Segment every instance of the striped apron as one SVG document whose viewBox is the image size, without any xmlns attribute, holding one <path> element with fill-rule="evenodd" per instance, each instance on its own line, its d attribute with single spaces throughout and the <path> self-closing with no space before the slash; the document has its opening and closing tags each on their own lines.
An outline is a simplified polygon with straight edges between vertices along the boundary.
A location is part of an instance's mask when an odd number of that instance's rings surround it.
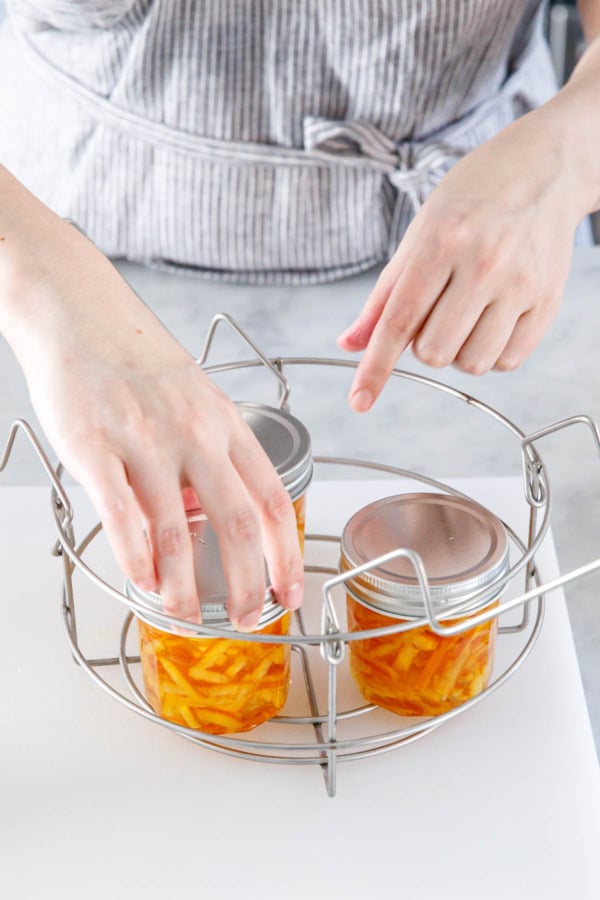
<svg viewBox="0 0 600 900">
<path fill-rule="evenodd" d="M 551 96 L 555 86 L 550 57 L 542 35 L 544 0 L 175 0 L 8 0 L 9 16 L 0 29 L 0 160 L 49 206 L 76 221 L 106 254 L 165 268 L 184 269 L 215 278 L 260 283 L 308 283 L 350 275 L 384 261 L 394 251 L 417 208 L 457 159 Z"/>
</svg>

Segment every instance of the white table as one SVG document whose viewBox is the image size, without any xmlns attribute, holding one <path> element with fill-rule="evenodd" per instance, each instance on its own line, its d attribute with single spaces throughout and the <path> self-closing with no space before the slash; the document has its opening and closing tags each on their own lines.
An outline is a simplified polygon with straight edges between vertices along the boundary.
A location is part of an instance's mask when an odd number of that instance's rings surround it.
<svg viewBox="0 0 600 900">
<path fill-rule="evenodd" d="M 495 694 L 422 740 L 392 753 L 340 766 L 336 799 L 328 799 L 317 767 L 286 767 L 243 762 L 202 749 L 135 715 L 98 690 L 70 657 L 60 614 L 60 563 L 48 554 L 53 540 L 48 493 L 44 488 L 0 487 L 0 540 L 5 581 L 0 679 L 3 730 L 0 745 L 0 894 L 7 898 L 162 898 L 187 895 L 218 900 L 234 897 L 271 898 L 406 896 L 467 900 L 597 898 L 600 878 L 600 778 L 564 601 L 558 591 L 550 595 L 542 636 L 520 670 Z M 380 482 L 338 482 L 313 483 L 309 503 L 309 530 L 334 531 L 356 507 L 391 490 Z M 516 479 L 469 481 L 468 491 L 514 523 L 521 489 Z M 101 616 L 93 640 L 115 652 L 122 611 L 106 599 L 106 616 Z M 545 581 L 557 574 L 553 547 L 547 541 L 538 559 Z M 78 531 L 90 521 L 75 490 Z"/>
</svg>

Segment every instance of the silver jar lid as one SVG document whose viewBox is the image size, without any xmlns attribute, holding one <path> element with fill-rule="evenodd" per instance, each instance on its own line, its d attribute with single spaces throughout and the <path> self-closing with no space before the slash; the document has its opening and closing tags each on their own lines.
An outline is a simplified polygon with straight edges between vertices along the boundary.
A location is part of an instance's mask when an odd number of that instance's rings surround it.
<svg viewBox="0 0 600 900">
<path fill-rule="evenodd" d="M 297 499 L 307 488 L 313 476 L 313 465 L 310 436 L 308 431 L 302 422 L 289 413 L 277 408 L 250 402 L 237 402 L 236 406 L 263 448 L 280 477 L 292 500 Z"/>
<path fill-rule="evenodd" d="M 202 617 L 202 623 L 229 630 L 238 635 L 229 618 L 226 607 L 227 595 L 227 585 L 216 535 L 202 510 L 188 511 L 188 525 L 192 544 L 195 576 Z M 135 611 L 138 617 L 152 626 L 169 633 L 177 633 L 177 628 L 161 621 L 151 614 L 156 611 L 163 612 L 162 598 L 159 593 L 143 590 L 128 579 L 125 582 L 125 595 L 144 606 L 145 612 Z M 275 599 L 271 589 L 267 588 L 264 604 L 259 622 L 255 630 L 259 630 L 278 620 L 287 611 Z M 207 636 L 198 634 L 189 636 L 202 638 Z"/>
<path fill-rule="evenodd" d="M 465 607 L 469 611 L 481 608 L 498 596 L 497 581 L 509 570 L 509 544 L 506 531 L 501 521 L 487 509 L 469 499 L 436 493 L 412 493 L 385 498 L 362 508 L 346 524 L 341 539 L 341 569 L 345 572 L 398 548 L 411 549 L 421 557 L 429 582 L 433 606 L 436 612 L 447 611 L 489 585 L 490 589 L 479 597 L 474 605 Z M 352 578 L 346 586 L 350 593 L 363 604 L 390 615 L 410 618 L 424 615 L 422 595 L 413 567 L 408 559 L 400 557 Z"/>
</svg>

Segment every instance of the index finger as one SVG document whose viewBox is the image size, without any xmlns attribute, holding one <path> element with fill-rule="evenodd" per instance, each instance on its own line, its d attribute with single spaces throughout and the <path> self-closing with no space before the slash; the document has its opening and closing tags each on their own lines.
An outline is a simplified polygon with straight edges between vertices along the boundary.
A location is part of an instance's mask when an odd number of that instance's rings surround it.
<svg viewBox="0 0 600 900">
<path fill-rule="evenodd" d="M 442 267 L 425 270 L 424 261 L 416 260 L 403 270 L 392 290 L 373 331 L 362 359 L 357 369 L 350 393 L 350 404 L 356 412 L 367 412 L 381 392 L 398 359 L 422 327 L 430 312 L 451 281 L 451 271 Z"/>
</svg>

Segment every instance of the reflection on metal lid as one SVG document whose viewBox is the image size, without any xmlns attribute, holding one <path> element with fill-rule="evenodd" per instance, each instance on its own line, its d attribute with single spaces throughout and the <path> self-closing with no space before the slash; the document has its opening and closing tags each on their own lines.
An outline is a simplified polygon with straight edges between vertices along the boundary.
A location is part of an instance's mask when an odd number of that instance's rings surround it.
<svg viewBox="0 0 600 900">
<path fill-rule="evenodd" d="M 490 585 L 490 591 L 477 599 L 477 607 L 484 605 L 496 596 L 493 585 L 508 571 L 508 538 L 502 522 L 488 510 L 471 500 L 450 495 L 429 493 L 415 493 L 390 497 L 375 502 L 358 511 L 347 523 L 342 536 L 342 569 L 346 571 L 399 548 L 411 549 L 421 557 L 429 581 L 434 609 L 445 610 Z M 383 611 L 397 615 L 418 616 L 424 613 L 421 593 L 413 567 L 408 559 L 401 557 L 355 577 L 347 586 L 359 599 Z"/>
<path fill-rule="evenodd" d="M 264 405 L 247 402 L 237 402 L 236 406 L 265 451 L 293 500 L 302 494 L 310 482 L 313 472 L 313 466 L 310 435 L 303 423 L 286 411 Z"/>
</svg>

